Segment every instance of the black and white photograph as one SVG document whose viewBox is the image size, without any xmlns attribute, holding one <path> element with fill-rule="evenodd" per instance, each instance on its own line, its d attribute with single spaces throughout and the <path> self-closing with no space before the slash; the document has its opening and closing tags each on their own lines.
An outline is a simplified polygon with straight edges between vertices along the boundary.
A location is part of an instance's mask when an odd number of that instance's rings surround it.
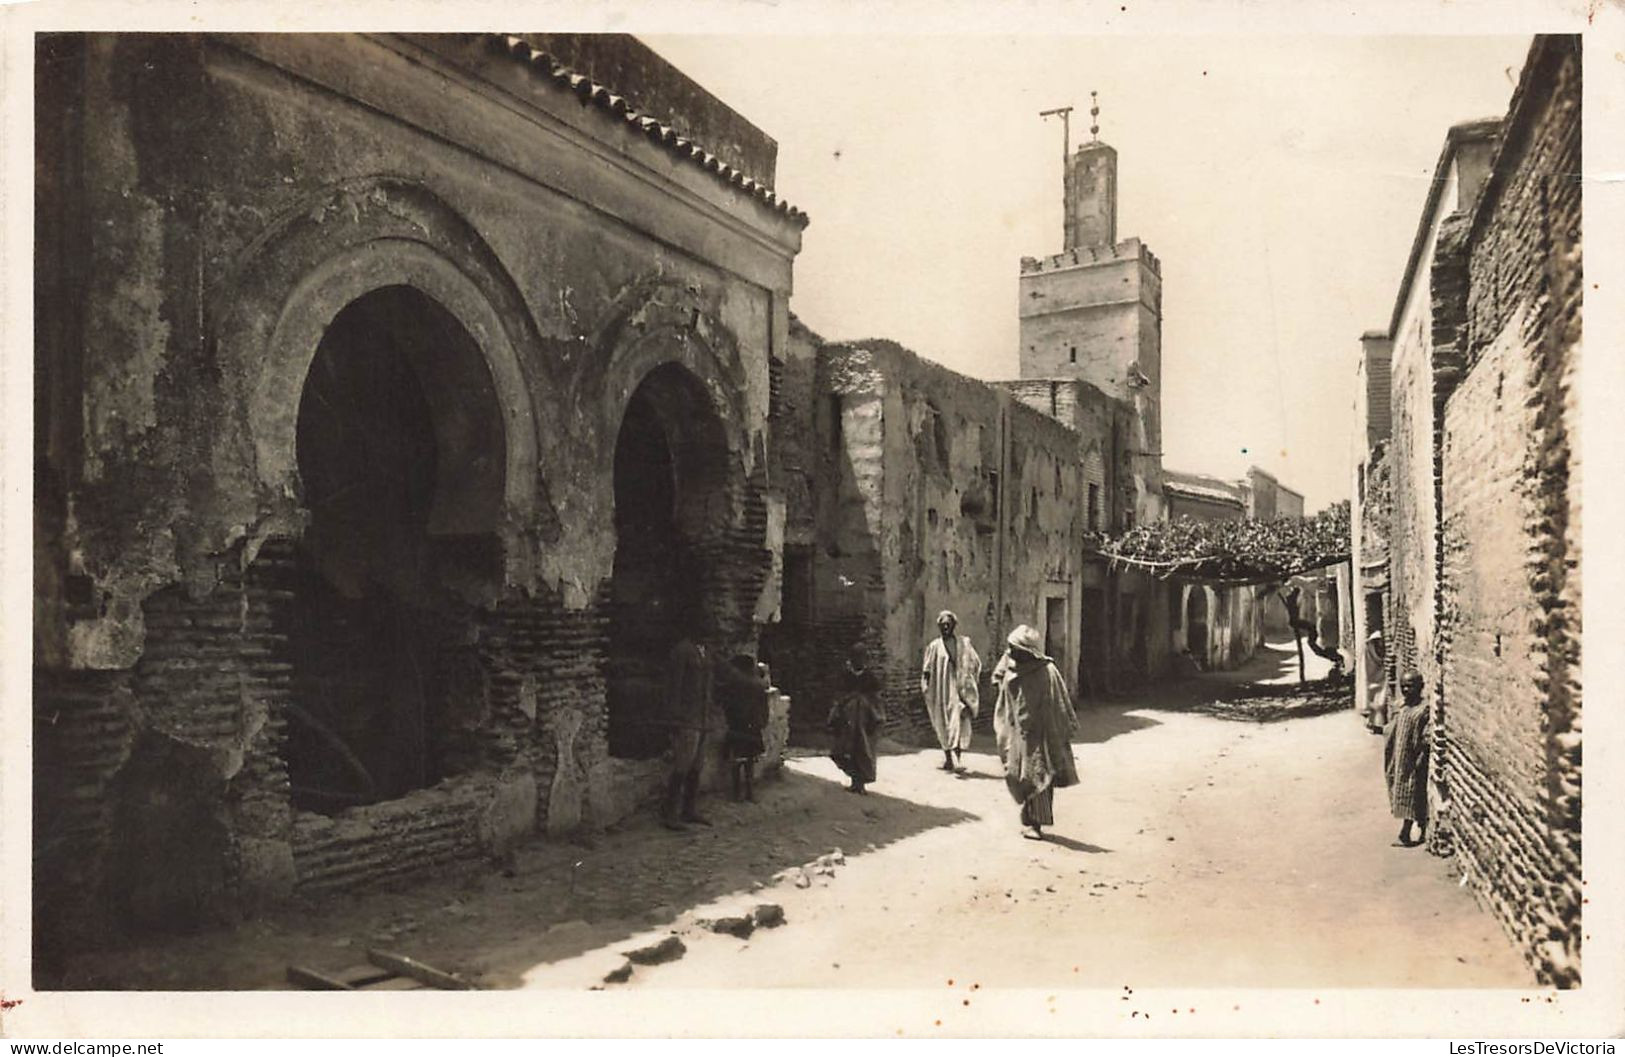
<svg viewBox="0 0 1625 1057">
<path fill-rule="evenodd" d="M 1618 555 L 1584 546 L 1581 491 L 1619 479 L 1608 384 L 1582 375 L 1583 328 L 1617 324 L 1617 245 L 1581 234 L 1595 203 L 1618 223 L 1622 151 L 1625 12 L 1614 4 L 1344 7 L 1073 7 L 829 10 L 798 25 L 786 7 L 744 4 L 675 9 L 435 5 L 309 20 L 208 5 L 86 18 L 71 4 L 7 16 L 8 97 L 4 769 L 3 1034 L 18 1038 L 586 1036 L 1598 1038 L 1620 1035 L 1619 723 L 1611 666 L 1585 738 L 1583 663 L 1620 664 L 1583 645 L 1582 583 L 1615 598 Z"/>
</svg>

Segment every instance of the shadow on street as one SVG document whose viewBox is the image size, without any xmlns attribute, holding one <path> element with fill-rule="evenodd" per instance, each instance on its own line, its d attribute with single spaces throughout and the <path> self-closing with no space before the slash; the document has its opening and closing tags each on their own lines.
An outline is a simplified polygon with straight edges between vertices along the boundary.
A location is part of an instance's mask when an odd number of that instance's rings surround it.
<svg viewBox="0 0 1625 1057">
<path fill-rule="evenodd" d="M 781 779 L 758 787 L 758 804 L 738 804 L 716 799 L 703 806 L 714 825 L 677 833 L 665 830 L 650 816 L 640 816 L 605 836 L 595 848 L 558 856 L 554 846 L 540 846 L 519 869 L 527 891 L 551 893 L 544 911 L 553 922 L 499 947 L 488 937 L 468 944 L 467 957 L 482 953 L 480 985 L 491 988 L 519 987 L 527 970 L 622 942 L 642 933 L 672 925 L 687 912 L 735 894 L 750 895 L 746 902 L 772 902 L 774 875 L 805 865 L 836 847 L 848 858 L 857 858 L 923 832 L 978 819 L 969 811 L 914 802 L 884 793 L 884 763 L 879 782 L 863 795 L 851 794 L 843 784 L 787 768 Z"/>
</svg>

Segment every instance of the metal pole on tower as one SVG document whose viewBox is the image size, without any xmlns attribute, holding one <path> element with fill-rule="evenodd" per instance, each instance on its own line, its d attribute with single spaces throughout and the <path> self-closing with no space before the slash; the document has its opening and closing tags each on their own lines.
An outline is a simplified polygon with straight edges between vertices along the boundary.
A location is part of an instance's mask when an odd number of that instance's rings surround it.
<svg viewBox="0 0 1625 1057">
<path fill-rule="evenodd" d="M 1041 119 L 1059 115 L 1063 123 L 1063 155 L 1062 188 L 1066 188 L 1067 171 L 1070 155 L 1070 113 L 1074 107 L 1064 106 L 1039 112 Z M 1063 246 L 1071 246 L 1070 224 L 1065 215 L 1065 205 L 1063 211 Z M 1063 189 L 1063 200 L 1067 196 Z"/>
<path fill-rule="evenodd" d="M 1074 107 L 1066 106 L 1039 112 L 1041 117 L 1060 116 L 1063 122 L 1063 164 L 1070 153 L 1069 115 Z"/>
</svg>

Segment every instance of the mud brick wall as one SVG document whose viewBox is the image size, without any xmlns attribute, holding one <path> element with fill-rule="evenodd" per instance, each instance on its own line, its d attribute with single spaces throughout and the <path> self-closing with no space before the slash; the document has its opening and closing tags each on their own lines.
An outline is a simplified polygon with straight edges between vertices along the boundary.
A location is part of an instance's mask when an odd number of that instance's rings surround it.
<svg viewBox="0 0 1625 1057">
<path fill-rule="evenodd" d="M 136 725 L 128 671 L 60 671 L 36 670 L 32 688 L 35 702 L 33 734 L 36 755 L 56 762 L 54 767 L 33 769 L 33 863 L 35 878 L 50 878 L 49 885 L 36 884 L 34 932 L 36 961 L 48 967 L 62 948 L 74 946 L 96 936 L 109 916 L 100 904 L 105 874 L 105 854 L 114 817 L 108 792 L 114 777 L 129 757 Z"/>
<path fill-rule="evenodd" d="M 1393 470 L 1389 514 L 1389 585 L 1391 626 L 1387 644 L 1397 672 L 1417 667 L 1434 687 L 1438 684 L 1432 668 L 1432 580 L 1435 480 L 1432 453 L 1432 383 L 1430 349 L 1417 342 L 1397 343 L 1393 362 L 1393 434 L 1388 456 Z"/>
<path fill-rule="evenodd" d="M 219 562 L 217 583 L 192 590 L 179 585 L 157 592 L 143 608 L 148 647 L 133 669 L 36 673 L 36 758 L 50 764 L 36 767 L 36 871 L 53 882 L 42 888 L 35 933 L 46 947 L 83 941 L 105 928 L 186 928 L 216 923 L 292 886 L 286 770 L 280 754 L 290 670 L 274 610 L 284 596 L 269 557 L 245 574 L 241 549 Z"/>
<path fill-rule="evenodd" d="M 288 894 L 400 879 L 403 871 L 491 855 L 538 822 L 550 831 L 608 823 L 639 804 L 651 763 L 608 757 L 604 604 L 617 546 L 612 456 L 633 394 L 646 380 L 703 433 L 705 503 L 718 574 L 701 583 L 739 647 L 751 647 L 774 608 L 779 482 L 764 441 L 792 383 L 786 302 L 804 217 L 755 184 L 714 172 L 610 106 L 583 109 L 566 76 L 518 41 L 474 35 L 94 35 L 56 37 L 39 47 L 40 166 L 36 450 L 45 501 L 37 509 L 35 620 L 39 919 L 90 933 L 108 916 L 129 924 L 206 922 Z M 423 652 L 443 715 L 416 741 L 431 788 L 321 818 L 296 809 L 286 761 L 312 726 L 286 728 L 310 680 L 296 611 L 310 599 L 289 539 L 320 550 L 298 415 L 314 350 L 339 319 L 383 290 L 410 291 L 405 303 L 456 326 L 452 355 L 414 363 L 440 459 L 421 550 L 434 581 L 401 602 L 433 606 Z M 773 142 L 628 37 L 548 39 L 603 74 L 635 79 L 616 94 L 730 140 L 706 146 L 770 183 Z M 452 363 L 480 385 L 447 384 Z M 536 140 L 537 121 L 571 140 Z"/>
<path fill-rule="evenodd" d="M 1468 233 L 1467 288 L 1457 353 L 1461 375 L 1445 405 L 1442 456 L 1441 640 L 1444 754 L 1440 780 L 1455 848 L 1479 897 L 1498 915 L 1544 983 L 1574 987 L 1580 980 L 1580 663 L 1579 504 L 1573 439 L 1582 285 L 1580 246 L 1580 54 L 1575 38 L 1542 38 L 1536 41 L 1512 107 L 1494 178 Z"/>
<path fill-rule="evenodd" d="M 299 877 L 297 891 L 307 895 L 383 887 L 455 865 L 480 861 L 482 849 L 476 819 L 489 794 L 484 781 L 471 778 L 450 781 L 430 790 L 418 790 L 397 799 L 331 816 L 300 812 L 295 822 L 294 836 Z"/>
<path fill-rule="evenodd" d="M 507 600 L 481 622 L 478 648 L 491 680 L 493 715 L 516 739 L 516 751 L 510 766 L 528 765 L 537 787 L 537 823 L 550 832 L 564 832 L 581 823 L 586 815 L 586 791 L 593 768 L 603 766 L 608 738 L 604 667 L 608 636 L 607 585 L 596 605 L 584 610 L 568 610 L 557 596 L 543 590 L 528 598 Z"/>
</svg>

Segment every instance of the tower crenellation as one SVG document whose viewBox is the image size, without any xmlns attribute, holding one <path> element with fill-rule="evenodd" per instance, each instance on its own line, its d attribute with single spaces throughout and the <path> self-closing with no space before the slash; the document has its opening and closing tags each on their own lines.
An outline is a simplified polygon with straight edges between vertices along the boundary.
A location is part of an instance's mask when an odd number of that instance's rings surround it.
<svg viewBox="0 0 1625 1057">
<path fill-rule="evenodd" d="M 1098 99 L 1091 108 L 1091 140 L 1065 153 L 1063 177 L 1063 245 L 1060 253 L 1021 259 L 1019 277 L 1020 362 L 1022 379 L 1079 379 L 1137 407 L 1143 426 L 1145 454 L 1161 452 L 1160 412 L 1162 281 L 1160 261 L 1139 238 L 1117 239 L 1118 157 L 1116 150 L 1098 138 Z"/>
</svg>

